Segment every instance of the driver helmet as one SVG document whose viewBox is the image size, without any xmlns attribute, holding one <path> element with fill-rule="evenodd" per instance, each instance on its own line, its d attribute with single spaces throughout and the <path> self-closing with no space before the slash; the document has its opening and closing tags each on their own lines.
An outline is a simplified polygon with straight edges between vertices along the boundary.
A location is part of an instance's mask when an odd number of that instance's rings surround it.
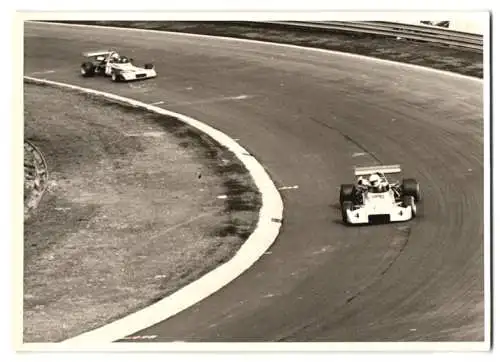
<svg viewBox="0 0 500 362">
<path fill-rule="evenodd" d="M 370 186 L 375 187 L 379 187 L 381 182 L 381 177 L 377 174 L 372 174 L 371 176 L 370 174 L 369 180 Z"/>
<path fill-rule="evenodd" d="M 118 60 L 120 57 L 118 53 L 114 52 L 111 57 L 113 60 Z"/>
</svg>

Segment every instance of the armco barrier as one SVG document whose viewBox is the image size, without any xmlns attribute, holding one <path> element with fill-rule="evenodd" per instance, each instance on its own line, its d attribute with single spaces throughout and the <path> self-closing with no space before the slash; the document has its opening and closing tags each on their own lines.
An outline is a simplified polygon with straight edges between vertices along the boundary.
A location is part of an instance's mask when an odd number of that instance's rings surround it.
<svg viewBox="0 0 500 362">
<path fill-rule="evenodd" d="M 351 33 L 367 34 L 371 34 L 389 37 L 409 39 L 418 41 L 434 43 L 447 46 L 463 48 L 474 51 L 482 52 L 483 48 L 483 34 L 465 32 L 436 26 L 422 24 L 398 22 L 374 21 L 223 21 L 224 24 L 252 24 L 264 26 L 265 25 L 279 25 L 285 27 L 320 30 L 325 32 L 332 31 Z M 54 22 L 85 25 L 112 26 L 111 21 L 46 21 L 49 22 Z"/>
<path fill-rule="evenodd" d="M 437 43 L 450 46 L 459 47 L 481 52 L 483 48 L 483 36 L 479 34 L 474 34 L 426 25 L 416 25 L 391 22 L 373 21 L 293 21 L 273 21 L 265 23 L 304 28 L 318 29 L 326 31 L 340 31 L 380 35 L 429 42 Z"/>
</svg>

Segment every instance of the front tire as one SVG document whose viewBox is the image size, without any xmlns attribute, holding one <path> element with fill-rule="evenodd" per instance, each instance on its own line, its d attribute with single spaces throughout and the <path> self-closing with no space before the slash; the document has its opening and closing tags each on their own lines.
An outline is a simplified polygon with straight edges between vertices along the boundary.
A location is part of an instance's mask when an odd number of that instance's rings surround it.
<svg viewBox="0 0 500 362">
<path fill-rule="evenodd" d="M 408 179 L 403 179 L 402 186 L 402 192 L 403 196 L 406 195 L 413 196 L 415 200 L 415 202 L 419 202 L 421 200 L 421 196 L 420 187 L 418 183 L 415 179 L 410 178 Z"/>
<path fill-rule="evenodd" d="M 151 63 L 146 63 L 144 67 L 146 69 L 153 69 L 154 67 L 155 66 Z"/>
<path fill-rule="evenodd" d="M 340 186 L 340 190 L 339 201 L 341 205 L 345 203 L 347 201 L 353 201 L 354 193 L 354 185 L 352 184 L 343 184 Z"/>
<path fill-rule="evenodd" d="M 353 205 L 352 201 L 344 201 L 341 207 L 342 209 L 342 220 L 344 224 L 349 224 L 348 218 L 347 215 L 347 210 L 352 210 L 353 206 Z"/>
<path fill-rule="evenodd" d="M 95 70 L 95 73 L 101 76 L 105 76 L 105 68 L 102 66 L 97 66 Z"/>
<path fill-rule="evenodd" d="M 86 63 L 82 63 L 80 70 L 82 76 L 85 77 L 91 77 L 95 75 L 95 69 L 94 65 L 90 62 L 84 62 Z"/>
<path fill-rule="evenodd" d="M 403 206 L 406 207 L 411 207 L 412 215 L 412 217 L 415 217 L 417 213 L 417 210 L 415 200 L 413 196 L 409 195 L 404 195 L 403 198 Z"/>
<path fill-rule="evenodd" d="M 113 71 L 111 75 L 111 80 L 114 82 L 118 82 L 120 81 L 120 77 L 118 73 L 117 75 L 117 73 Z"/>
</svg>

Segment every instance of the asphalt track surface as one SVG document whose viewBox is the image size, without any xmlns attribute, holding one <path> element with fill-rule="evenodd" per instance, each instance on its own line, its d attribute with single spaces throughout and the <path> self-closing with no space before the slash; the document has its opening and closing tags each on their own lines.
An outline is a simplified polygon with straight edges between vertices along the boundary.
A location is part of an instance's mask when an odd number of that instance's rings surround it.
<svg viewBox="0 0 500 362">
<path fill-rule="evenodd" d="M 297 49 L 184 36 L 179 34 L 152 34 L 25 24 L 25 74 L 102 90 L 152 103 L 163 101 L 162 107 L 199 119 L 238 139 L 266 168 L 278 186 L 300 186 L 282 192 L 285 207 L 282 231 L 274 245 L 251 269 L 212 296 L 168 320 L 136 333 L 140 335 L 158 335 L 154 342 L 175 341 L 263 342 L 268 341 L 484 341 L 483 168 L 483 106 L 482 83 L 463 78 L 367 60 Z M 416 177 L 422 185 L 425 200 L 419 211 L 424 214 L 408 223 L 362 227 L 347 227 L 341 224 L 339 211 L 336 205 L 339 184 L 352 181 L 352 165 L 381 164 L 402 164 L 405 176 Z M 154 61 L 159 78 L 142 83 L 116 84 L 107 79 L 82 79 L 78 73 L 80 51 L 114 46 L 141 63 Z"/>
</svg>

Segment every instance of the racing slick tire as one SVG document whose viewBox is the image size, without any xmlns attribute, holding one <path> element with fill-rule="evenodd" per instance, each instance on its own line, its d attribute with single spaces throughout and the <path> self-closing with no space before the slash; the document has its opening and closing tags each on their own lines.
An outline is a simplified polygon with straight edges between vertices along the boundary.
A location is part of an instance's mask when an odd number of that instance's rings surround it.
<svg viewBox="0 0 500 362">
<path fill-rule="evenodd" d="M 346 201 L 353 201 L 354 193 L 354 185 L 352 184 L 342 184 L 340 187 L 340 194 L 339 199 L 341 206 Z"/>
<path fill-rule="evenodd" d="M 83 62 L 80 69 L 81 73 L 81 75 L 85 77 L 91 77 L 95 75 L 95 69 L 94 65 L 90 62 Z"/>
<path fill-rule="evenodd" d="M 145 69 L 153 69 L 154 67 L 155 66 L 151 63 L 146 63 L 144 66 Z"/>
<path fill-rule="evenodd" d="M 347 210 L 351 210 L 353 206 L 353 205 L 352 201 L 347 201 L 346 199 L 341 206 L 342 212 L 342 220 L 344 224 L 349 224 L 347 216 Z"/>
<path fill-rule="evenodd" d="M 404 195 L 403 198 L 403 206 L 406 207 L 410 206 L 411 208 L 412 213 L 412 217 L 415 217 L 417 212 L 417 210 L 414 196 L 410 195 Z"/>
<path fill-rule="evenodd" d="M 415 179 L 410 178 L 408 179 L 403 179 L 402 186 L 402 194 L 405 195 L 413 196 L 415 202 L 419 202 L 421 200 L 421 196 L 420 187 L 418 183 Z"/>
<path fill-rule="evenodd" d="M 121 77 L 118 73 L 117 74 L 114 70 L 111 75 L 111 79 L 113 82 L 117 82 L 121 81 Z"/>
<path fill-rule="evenodd" d="M 97 66 L 95 69 L 95 73 L 102 76 L 105 76 L 105 67 L 103 66 Z"/>
</svg>

